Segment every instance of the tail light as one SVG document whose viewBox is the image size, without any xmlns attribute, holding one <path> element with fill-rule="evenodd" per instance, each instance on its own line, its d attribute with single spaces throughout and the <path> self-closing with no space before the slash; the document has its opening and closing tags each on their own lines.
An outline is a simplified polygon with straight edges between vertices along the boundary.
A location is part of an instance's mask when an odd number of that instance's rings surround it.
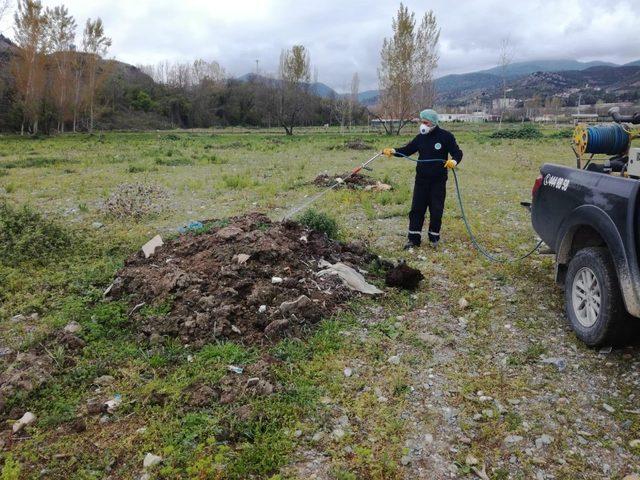
<svg viewBox="0 0 640 480">
<path fill-rule="evenodd" d="M 536 179 L 532 188 L 532 197 L 534 197 L 542 185 L 543 181 L 543 176 L 541 175 L 539 175 Z"/>
</svg>

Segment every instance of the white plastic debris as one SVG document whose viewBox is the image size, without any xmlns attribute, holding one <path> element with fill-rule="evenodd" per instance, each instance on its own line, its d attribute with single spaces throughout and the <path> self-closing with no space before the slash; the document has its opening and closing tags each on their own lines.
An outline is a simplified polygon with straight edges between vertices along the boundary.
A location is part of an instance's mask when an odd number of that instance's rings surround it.
<svg viewBox="0 0 640 480">
<path fill-rule="evenodd" d="M 105 290 L 103 293 L 103 296 L 106 297 L 110 294 L 111 290 L 113 289 L 114 283 L 111 283 Z"/>
<path fill-rule="evenodd" d="M 246 385 L 247 387 L 251 387 L 256 385 L 259 383 L 260 379 L 259 377 L 253 377 L 248 379 Z"/>
<path fill-rule="evenodd" d="M 351 377 L 353 373 L 352 369 L 348 367 L 346 367 L 343 372 L 345 377 Z"/>
<path fill-rule="evenodd" d="M 362 274 L 361 274 L 352 268 L 340 262 L 332 264 L 323 260 L 320 262 L 319 266 L 324 269 L 317 273 L 318 276 L 322 276 L 328 274 L 334 274 L 340 277 L 345 285 L 352 290 L 358 291 L 362 293 L 373 295 L 382 293 L 384 292 L 366 281 Z"/>
<path fill-rule="evenodd" d="M 232 331 L 238 334 L 240 334 L 242 333 L 240 329 L 235 325 L 231 325 L 231 327 Z"/>
<path fill-rule="evenodd" d="M 281 284 L 283 281 L 284 280 L 280 277 L 274 276 L 273 278 L 272 276 L 271 283 L 274 284 Z"/>
<path fill-rule="evenodd" d="M 36 416 L 31 412 L 26 412 L 19 420 L 14 423 L 12 429 L 13 429 L 13 433 L 17 433 L 21 431 L 25 427 L 31 425 L 36 420 Z"/>
<path fill-rule="evenodd" d="M 463 297 L 459 299 L 458 304 L 461 309 L 465 309 L 469 306 L 469 302 Z"/>
<path fill-rule="evenodd" d="M 193 363 L 194 362 L 194 358 L 193 355 L 188 355 L 187 358 L 187 360 L 189 363 Z"/>
<path fill-rule="evenodd" d="M 261 305 L 258 310 L 259 313 L 265 313 L 267 309 L 267 306 L 265 305 Z"/>
<path fill-rule="evenodd" d="M 145 469 L 150 468 L 161 463 L 163 459 L 159 456 L 155 455 L 151 453 L 147 453 L 144 458 L 143 463 L 144 470 Z"/>
<path fill-rule="evenodd" d="M 364 188 L 365 191 L 377 191 L 375 192 L 384 191 L 389 191 L 392 189 L 391 185 L 386 184 L 379 181 L 378 181 L 373 185 L 369 185 Z"/>
<path fill-rule="evenodd" d="M 148 258 L 154 254 L 156 249 L 164 244 L 162 239 L 160 235 L 156 235 L 144 245 L 142 246 L 142 250 L 146 258 Z"/>
<path fill-rule="evenodd" d="M 243 368 L 238 366 L 232 365 L 230 365 L 226 368 L 230 371 L 237 374 L 242 374 L 243 372 Z"/>
<path fill-rule="evenodd" d="M 304 243 L 308 243 L 308 239 L 307 235 L 302 235 L 299 240 Z"/>
<path fill-rule="evenodd" d="M 122 399 L 120 394 L 116 394 L 113 399 L 106 401 L 104 405 L 107 412 L 110 414 L 114 413 L 117 408 L 119 407 L 122 402 Z"/>
</svg>

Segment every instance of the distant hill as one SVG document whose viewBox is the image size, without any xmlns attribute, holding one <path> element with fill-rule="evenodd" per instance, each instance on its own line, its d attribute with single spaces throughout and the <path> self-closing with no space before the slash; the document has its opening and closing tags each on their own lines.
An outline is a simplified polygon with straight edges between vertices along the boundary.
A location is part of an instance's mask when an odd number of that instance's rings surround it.
<svg viewBox="0 0 640 480">
<path fill-rule="evenodd" d="M 622 66 L 618 67 L 602 66 L 592 67 L 585 70 L 575 71 L 547 72 L 536 72 L 530 75 L 518 79 L 509 84 L 510 91 L 509 96 L 516 98 L 530 98 L 536 95 L 545 96 L 561 96 L 566 97 L 580 94 L 606 100 L 616 101 L 621 100 L 629 100 L 637 97 L 640 90 L 640 65 L 636 66 Z"/>
<path fill-rule="evenodd" d="M 497 66 L 492 68 L 475 72 L 460 74 L 451 74 L 435 79 L 435 85 L 439 103 L 448 104 L 461 104 L 479 97 L 492 97 L 502 84 L 502 68 Z M 530 75 L 538 73 L 561 72 L 581 72 L 595 68 L 614 68 L 621 67 L 613 63 L 596 61 L 590 62 L 582 62 L 568 59 L 566 60 L 543 60 L 512 63 L 506 69 L 506 77 L 509 84 L 513 83 Z M 374 90 L 361 93 L 361 103 L 369 105 L 375 104 L 379 95 L 379 91 Z M 579 83 L 580 73 L 573 76 L 563 73 L 562 78 L 568 77 L 566 81 L 573 84 Z M 640 60 L 623 65 L 623 67 L 640 65 Z M 611 73 L 610 78 L 615 77 L 616 73 L 602 69 L 601 73 L 606 76 L 605 72 Z M 518 88 L 518 92 L 526 90 Z M 567 80 L 570 76 L 573 80 Z M 362 96 L 366 93 L 366 97 Z"/>
<path fill-rule="evenodd" d="M 564 71 L 583 70 L 597 66 L 619 66 L 613 63 L 598 61 L 584 62 L 568 59 L 562 60 L 543 60 L 520 62 L 513 63 L 507 66 L 504 73 L 509 77 L 522 76 L 537 72 L 551 72 Z M 492 68 L 480 71 L 479 73 L 485 73 L 500 76 L 502 75 L 502 66 L 497 66 Z"/>
<path fill-rule="evenodd" d="M 329 98 L 341 96 L 332 89 L 332 88 L 325 84 L 320 82 L 314 82 L 309 84 L 308 85 L 311 93 L 323 98 Z M 243 82 L 254 81 L 258 80 L 271 83 L 277 83 L 279 80 L 264 76 L 253 73 L 247 73 L 237 78 L 237 80 Z"/>
<path fill-rule="evenodd" d="M 379 96 L 379 90 L 367 90 L 369 91 L 360 92 L 358 96 L 359 102 L 364 105 L 374 105 L 378 102 Z"/>
<path fill-rule="evenodd" d="M 638 60 L 624 64 L 624 66 L 640 66 L 640 60 Z"/>
</svg>

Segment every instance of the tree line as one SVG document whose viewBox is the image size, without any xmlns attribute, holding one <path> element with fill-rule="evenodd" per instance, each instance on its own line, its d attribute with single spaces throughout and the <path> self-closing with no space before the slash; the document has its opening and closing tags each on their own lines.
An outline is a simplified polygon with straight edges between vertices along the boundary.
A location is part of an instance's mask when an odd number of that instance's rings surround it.
<svg viewBox="0 0 640 480">
<path fill-rule="evenodd" d="M 72 131 L 92 131 L 96 128 L 203 128 L 238 125 L 282 128 L 290 136 L 298 126 L 337 124 L 343 130 L 366 123 L 371 117 L 382 119 L 386 133 L 396 133 L 422 109 L 433 105 L 433 73 L 438 61 L 437 47 L 439 32 L 433 11 L 427 12 L 417 27 L 414 15 L 402 3 L 392 24 L 393 35 L 383 42 L 379 71 L 380 103 L 375 108 L 367 109 L 358 102 L 359 74 L 353 73 L 349 93 L 322 98 L 313 89 L 310 51 L 302 44 L 281 50 L 277 73 L 271 75 L 254 73 L 239 79 L 230 77 L 217 61 L 170 62 L 134 67 L 106 58 L 111 43 L 101 19 L 87 19 L 78 40 L 76 21 L 64 5 L 45 9 L 40 0 L 19 0 L 14 18 L 13 35 L 14 46 L 9 55 L 0 56 L 0 103 L 6 106 L 0 113 L 0 128 L 32 134 Z M 0 15 L 7 0 L 0 0 Z"/>
<path fill-rule="evenodd" d="M 9 60 L 11 107 L 9 112 L 14 124 L 18 123 L 21 134 L 26 132 L 37 134 L 42 121 L 56 124 L 57 131 L 63 131 L 67 128 L 77 131 L 82 124 L 88 131 L 93 129 L 96 110 L 96 94 L 107 75 L 101 60 L 111 44 L 111 39 L 106 37 L 101 19 L 87 19 L 83 30 L 80 50 L 76 51 L 75 42 L 77 24 L 64 5 L 45 9 L 39 0 L 19 0 L 14 18 L 14 40 L 17 48 L 13 49 Z"/>
</svg>

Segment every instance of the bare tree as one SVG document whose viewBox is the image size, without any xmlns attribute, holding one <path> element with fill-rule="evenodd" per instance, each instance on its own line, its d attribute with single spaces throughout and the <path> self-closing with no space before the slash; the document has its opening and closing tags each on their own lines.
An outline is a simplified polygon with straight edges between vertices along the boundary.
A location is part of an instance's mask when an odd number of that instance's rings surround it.
<svg viewBox="0 0 640 480">
<path fill-rule="evenodd" d="M 49 19 L 47 31 L 48 40 L 55 66 L 52 81 L 52 92 L 55 97 L 58 117 L 58 131 L 64 132 L 65 122 L 71 118 L 72 98 L 72 65 L 74 53 L 73 48 L 77 24 L 74 19 L 68 12 L 67 8 L 63 6 L 58 6 L 52 9 L 47 9 L 46 14 Z"/>
<path fill-rule="evenodd" d="M 279 74 L 275 110 L 276 118 L 279 124 L 284 128 L 287 135 L 292 135 L 294 126 L 300 121 L 306 107 L 310 77 L 310 57 L 306 48 L 302 45 L 295 45 L 290 49 L 283 49 L 280 57 Z"/>
<path fill-rule="evenodd" d="M 437 66 L 438 58 L 437 48 L 440 34 L 434 13 L 430 11 L 425 14 L 417 30 L 416 27 L 415 14 L 401 3 L 398 12 L 392 22 L 393 36 L 384 39 L 381 54 L 381 63 L 378 70 L 380 97 L 380 108 L 376 115 L 381 120 L 386 132 L 398 134 L 419 109 L 432 104 L 433 100 L 433 72 Z"/>
<path fill-rule="evenodd" d="M 204 82 L 219 84 L 226 79 L 226 75 L 225 71 L 218 62 L 214 61 L 209 62 L 201 59 L 194 61 L 192 68 L 191 80 L 194 85 L 198 85 Z"/>
<path fill-rule="evenodd" d="M 19 48 L 13 60 L 13 70 L 16 88 L 23 115 L 21 126 L 21 134 L 24 134 L 25 127 L 30 126 L 32 133 L 37 134 L 40 109 L 43 97 L 46 78 L 45 61 L 45 56 L 48 48 L 46 32 L 48 24 L 48 20 L 40 0 L 19 0 L 17 10 L 14 16 L 14 31 L 16 43 Z"/>
<path fill-rule="evenodd" d="M 508 68 L 512 62 L 514 53 L 509 35 L 501 40 L 499 47 L 499 56 L 498 60 L 500 68 L 502 81 L 502 101 L 499 109 L 500 113 L 499 127 L 501 129 L 504 112 L 507 107 L 507 100 L 506 96 L 507 88 L 506 89 Z"/>
<path fill-rule="evenodd" d="M 351 83 L 349 103 L 350 103 L 349 112 L 349 126 L 352 127 L 353 121 L 353 113 L 355 108 L 359 103 L 358 99 L 359 93 L 359 76 L 357 72 L 355 72 L 352 77 Z"/>
<path fill-rule="evenodd" d="M 98 86 L 99 79 L 98 70 L 103 56 L 107 54 L 108 49 L 111 45 L 111 39 L 105 35 L 102 19 L 98 18 L 94 21 L 88 19 L 86 23 L 83 35 L 83 50 L 86 55 L 87 89 L 89 112 L 89 131 L 93 131 L 94 121 L 94 110 L 95 96 Z"/>
<path fill-rule="evenodd" d="M 440 36 L 440 32 L 435 15 L 432 11 L 427 11 L 424 16 L 416 34 L 416 71 L 417 75 L 416 96 L 416 104 L 421 108 L 434 105 L 435 100 L 435 92 L 433 75 L 438 65 L 439 58 L 438 45 Z"/>
</svg>

